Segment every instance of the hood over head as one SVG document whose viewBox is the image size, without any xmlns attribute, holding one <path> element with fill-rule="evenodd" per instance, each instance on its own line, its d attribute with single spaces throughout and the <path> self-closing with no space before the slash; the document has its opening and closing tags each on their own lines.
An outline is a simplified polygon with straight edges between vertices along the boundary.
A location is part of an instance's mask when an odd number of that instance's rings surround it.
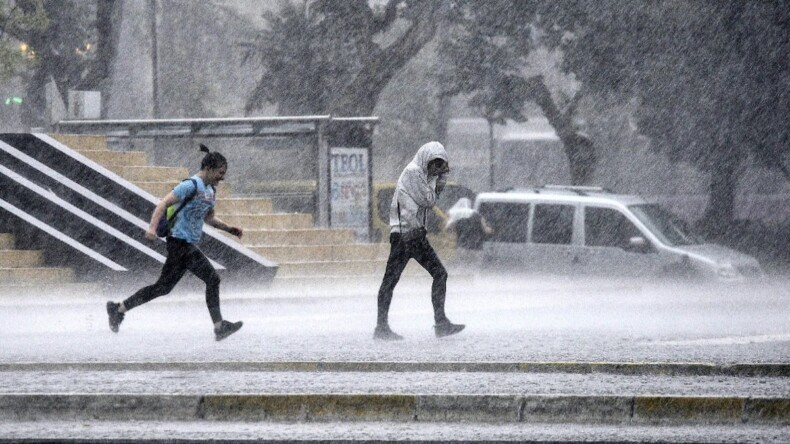
<svg viewBox="0 0 790 444">
<path fill-rule="evenodd" d="M 436 141 L 432 141 L 421 146 L 412 161 L 425 172 L 427 172 L 428 163 L 433 160 L 438 158 L 448 162 L 448 155 L 443 145 Z"/>
</svg>

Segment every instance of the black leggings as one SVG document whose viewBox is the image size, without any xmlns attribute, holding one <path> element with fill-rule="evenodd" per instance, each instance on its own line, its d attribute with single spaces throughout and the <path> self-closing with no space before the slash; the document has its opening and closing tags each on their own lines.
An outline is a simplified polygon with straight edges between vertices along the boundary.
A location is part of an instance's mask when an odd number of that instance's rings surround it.
<svg viewBox="0 0 790 444">
<path fill-rule="evenodd" d="M 444 308 L 446 292 L 447 271 L 426 238 L 411 242 L 408 249 L 398 233 L 391 233 L 390 238 L 391 247 L 382 283 L 378 295 L 378 325 L 386 325 L 388 321 L 388 314 L 394 290 L 409 260 L 413 258 L 424 268 L 429 272 L 433 279 L 431 294 L 435 320 L 437 324 L 447 320 Z"/>
<path fill-rule="evenodd" d="M 124 306 L 129 309 L 139 306 L 163 295 L 169 294 L 183 276 L 187 270 L 191 272 L 206 284 L 206 303 L 213 323 L 222 322 L 222 316 L 220 310 L 219 292 L 220 278 L 205 255 L 194 245 L 177 238 L 167 237 L 167 248 L 168 254 L 160 276 L 156 283 L 139 290 L 123 302 Z"/>
</svg>

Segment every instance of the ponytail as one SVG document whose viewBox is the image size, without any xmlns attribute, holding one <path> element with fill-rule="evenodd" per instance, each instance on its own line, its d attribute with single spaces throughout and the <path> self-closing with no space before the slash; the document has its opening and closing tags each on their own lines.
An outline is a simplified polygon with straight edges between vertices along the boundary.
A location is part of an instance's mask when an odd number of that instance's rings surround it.
<svg viewBox="0 0 790 444">
<path fill-rule="evenodd" d="M 215 169 L 220 168 L 223 166 L 227 166 L 227 161 L 225 157 L 221 154 L 215 151 L 211 152 L 207 146 L 201 143 L 199 146 L 199 151 L 207 153 L 204 157 L 201 162 L 201 170 L 210 169 Z"/>
</svg>

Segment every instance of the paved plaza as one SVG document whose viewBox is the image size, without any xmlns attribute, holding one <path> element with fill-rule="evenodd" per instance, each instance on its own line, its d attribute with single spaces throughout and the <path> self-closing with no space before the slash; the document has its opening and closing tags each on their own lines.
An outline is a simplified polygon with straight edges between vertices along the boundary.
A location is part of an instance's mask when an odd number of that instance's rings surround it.
<svg viewBox="0 0 790 444">
<path fill-rule="evenodd" d="M 406 338 L 397 342 L 373 341 L 377 288 L 319 288 L 303 294 L 275 289 L 250 289 L 223 292 L 224 317 L 246 322 L 238 334 L 216 343 L 201 293 L 183 293 L 166 296 L 128 313 L 117 335 L 108 329 L 104 301 L 125 296 L 100 294 L 9 296 L 0 301 L 0 330 L 4 339 L 0 355 L 1 439 L 161 439 L 438 440 L 628 441 L 783 442 L 790 436 L 787 417 L 790 395 L 790 319 L 787 315 L 790 287 L 785 279 L 775 277 L 757 285 L 688 285 L 626 281 L 468 276 L 448 283 L 447 313 L 453 321 L 468 324 L 465 332 L 442 340 L 433 336 L 429 285 L 407 281 L 397 288 L 391 312 L 391 326 Z"/>
</svg>

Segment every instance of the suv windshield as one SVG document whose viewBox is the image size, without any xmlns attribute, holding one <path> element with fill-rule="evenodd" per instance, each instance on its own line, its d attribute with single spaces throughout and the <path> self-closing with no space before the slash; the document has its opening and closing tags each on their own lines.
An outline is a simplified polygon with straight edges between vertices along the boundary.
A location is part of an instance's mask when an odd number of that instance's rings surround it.
<svg viewBox="0 0 790 444">
<path fill-rule="evenodd" d="M 677 246 L 697 244 L 702 243 L 702 239 L 690 231 L 687 223 L 662 207 L 656 204 L 640 204 L 638 205 L 631 205 L 628 207 L 637 218 L 654 234 L 665 244 L 671 246 Z"/>
</svg>

